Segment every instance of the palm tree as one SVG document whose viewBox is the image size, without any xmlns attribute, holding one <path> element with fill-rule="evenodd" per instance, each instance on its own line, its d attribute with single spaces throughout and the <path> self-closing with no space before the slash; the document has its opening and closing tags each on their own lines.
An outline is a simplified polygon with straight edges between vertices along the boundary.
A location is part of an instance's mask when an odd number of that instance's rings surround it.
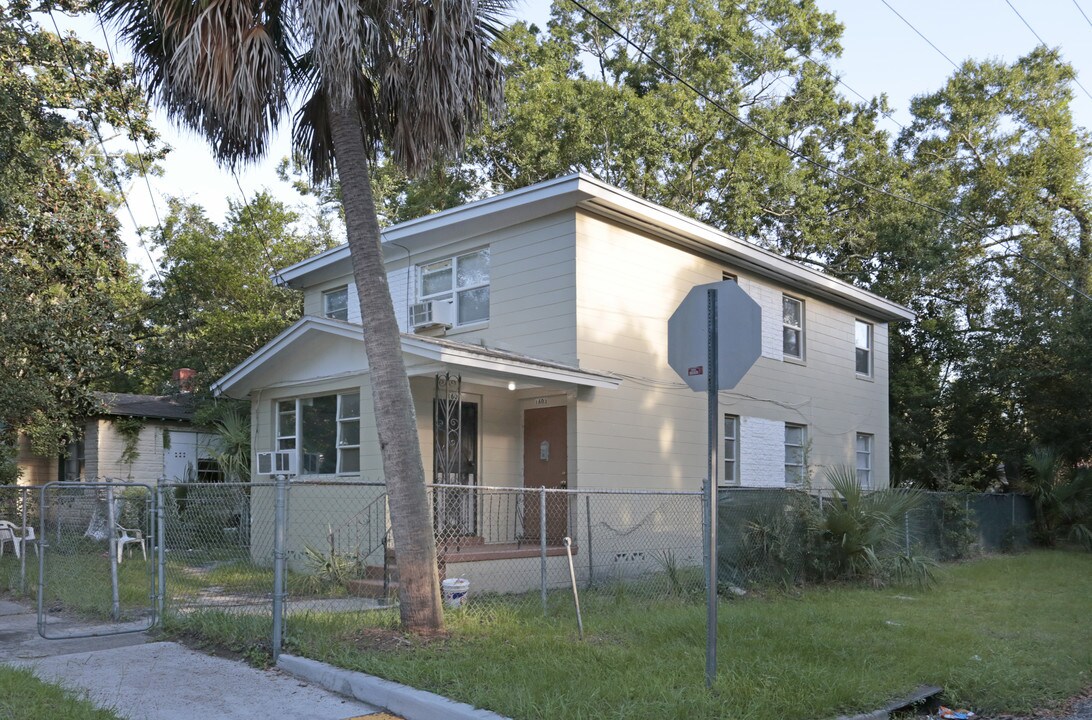
<svg viewBox="0 0 1092 720">
<path fill-rule="evenodd" d="M 348 243 L 359 297 L 383 466 L 389 494 L 392 530 L 399 557 L 402 626 L 413 632 L 437 631 L 443 627 L 433 533 L 411 395 L 401 353 L 399 332 L 386 279 L 369 169 L 380 148 L 412 175 L 423 172 L 437 161 L 457 153 L 487 112 L 501 108 L 503 71 L 492 46 L 500 31 L 499 16 L 508 0 L 101 0 L 101 11 L 132 49 L 136 71 L 151 96 L 177 121 L 206 135 L 218 160 L 229 165 L 256 159 L 265 153 L 271 133 L 287 113 L 292 99 L 305 98 L 294 117 L 293 144 L 317 181 L 329 181 L 335 172 L 341 185 Z"/>
</svg>

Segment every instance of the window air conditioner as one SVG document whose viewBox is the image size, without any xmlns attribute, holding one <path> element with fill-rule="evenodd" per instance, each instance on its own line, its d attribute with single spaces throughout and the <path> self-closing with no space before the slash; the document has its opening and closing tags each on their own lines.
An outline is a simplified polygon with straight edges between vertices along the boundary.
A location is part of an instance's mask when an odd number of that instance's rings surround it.
<svg viewBox="0 0 1092 720">
<path fill-rule="evenodd" d="M 261 475 L 297 475 L 296 451 L 275 451 L 271 452 L 257 452 L 256 474 Z"/>
<path fill-rule="evenodd" d="M 454 323 L 454 302 L 450 299 L 444 300 L 435 300 L 412 304 L 410 312 L 412 329 L 417 330 L 438 327 L 450 328 Z"/>
</svg>

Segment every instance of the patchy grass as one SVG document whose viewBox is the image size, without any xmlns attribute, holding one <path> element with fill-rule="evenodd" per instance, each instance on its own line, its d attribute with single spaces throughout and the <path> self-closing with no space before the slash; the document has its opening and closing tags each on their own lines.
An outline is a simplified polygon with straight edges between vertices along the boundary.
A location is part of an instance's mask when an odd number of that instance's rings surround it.
<svg viewBox="0 0 1092 720">
<path fill-rule="evenodd" d="M 1092 596 L 1092 554 L 1041 551 L 969 562 L 944 568 L 938 587 L 928 591 L 847 587 L 810 589 L 802 593 L 724 602 L 720 606 L 719 673 L 712 692 L 704 690 L 704 605 L 683 599 L 656 603 L 630 601 L 624 596 L 587 594 L 584 598 L 586 641 L 578 641 L 570 603 L 560 594 L 552 598 L 549 618 L 529 608 L 505 610 L 492 603 L 487 617 L 468 610 L 448 614 L 448 636 L 428 641 L 402 636 L 393 613 L 291 616 L 286 627 L 288 651 L 433 691 L 522 720 L 537 718 L 821 718 L 875 707 L 924 683 L 944 686 L 947 701 L 987 712 L 1025 712 L 1061 701 L 1092 683 L 1092 624 L 1088 619 L 1088 598 Z M 198 632 L 212 643 L 223 637 L 238 647 L 252 647 L 268 638 L 268 626 L 253 622 L 250 631 L 231 621 L 206 621 Z"/>
<path fill-rule="evenodd" d="M 68 720 L 120 720 L 119 716 L 108 710 L 96 708 L 93 704 L 58 686 L 43 682 L 35 677 L 29 670 L 0 665 L 0 718 L 7 720 L 39 720 L 43 718 L 64 718 Z"/>
</svg>

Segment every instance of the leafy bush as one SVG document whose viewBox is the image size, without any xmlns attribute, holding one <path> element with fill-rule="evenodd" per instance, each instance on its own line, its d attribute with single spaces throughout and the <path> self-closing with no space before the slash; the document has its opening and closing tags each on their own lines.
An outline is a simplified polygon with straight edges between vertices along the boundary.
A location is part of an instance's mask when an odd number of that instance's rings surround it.
<svg viewBox="0 0 1092 720">
<path fill-rule="evenodd" d="M 866 580 L 878 585 L 888 581 L 928 584 L 932 579 L 931 569 L 934 564 L 931 560 L 911 556 L 899 547 L 899 529 L 905 515 L 924 504 L 921 492 L 910 490 L 886 489 L 866 493 L 860 486 L 853 468 L 838 466 L 828 470 L 827 479 L 836 495 L 833 501 L 825 504 L 821 513 L 815 515 L 811 529 L 822 579 Z"/>
<path fill-rule="evenodd" d="M 1035 514 L 1033 532 L 1033 538 L 1037 543 L 1049 546 L 1067 541 L 1092 551 L 1092 471 L 1087 468 L 1076 470 L 1066 465 L 1061 455 L 1051 448 L 1037 448 L 1024 459 L 1030 472 L 1026 481 L 1033 502 Z"/>
</svg>

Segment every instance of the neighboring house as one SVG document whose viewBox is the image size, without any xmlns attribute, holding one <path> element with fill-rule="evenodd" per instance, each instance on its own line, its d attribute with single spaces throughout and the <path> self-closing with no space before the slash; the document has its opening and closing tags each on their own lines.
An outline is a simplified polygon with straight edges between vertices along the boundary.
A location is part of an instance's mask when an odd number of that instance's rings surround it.
<svg viewBox="0 0 1092 720">
<path fill-rule="evenodd" d="M 190 392 L 161 396 L 100 392 L 95 395 L 100 404 L 99 410 L 84 421 L 82 438 L 71 445 L 66 458 L 36 456 L 31 453 L 26 439 L 21 437 L 18 462 L 23 471 L 19 482 L 23 485 L 38 485 L 57 480 L 86 480 L 107 479 L 151 483 L 161 476 L 170 479 L 218 479 L 218 471 L 209 451 L 215 436 L 200 432 L 193 425 L 193 396 Z"/>
<path fill-rule="evenodd" d="M 545 182 L 390 227 L 383 234 L 389 285 L 399 322 L 428 479 L 474 485 L 517 487 L 700 489 L 706 466 L 706 398 L 688 389 L 667 364 L 667 320 L 692 286 L 733 278 L 762 307 L 762 356 L 737 387 L 720 395 L 724 443 L 722 484 L 784 488 L 821 482 L 826 467 L 855 466 L 862 484 L 875 488 L 888 486 L 888 322 L 913 319 L 910 310 L 582 174 Z M 302 479 L 382 480 L 382 472 L 356 294 L 347 246 L 342 245 L 279 272 L 280 282 L 304 292 L 304 317 L 216 383 L 214 392 L 251 400 L 254 449 L 296 451 Z M 455 383 L 461 410 L 445 401 Z M 434 432 L 435 426 L 456 427 L 453 432 Z M 439 507 L 436 525 L 447 524 Z"/>
</svg>

